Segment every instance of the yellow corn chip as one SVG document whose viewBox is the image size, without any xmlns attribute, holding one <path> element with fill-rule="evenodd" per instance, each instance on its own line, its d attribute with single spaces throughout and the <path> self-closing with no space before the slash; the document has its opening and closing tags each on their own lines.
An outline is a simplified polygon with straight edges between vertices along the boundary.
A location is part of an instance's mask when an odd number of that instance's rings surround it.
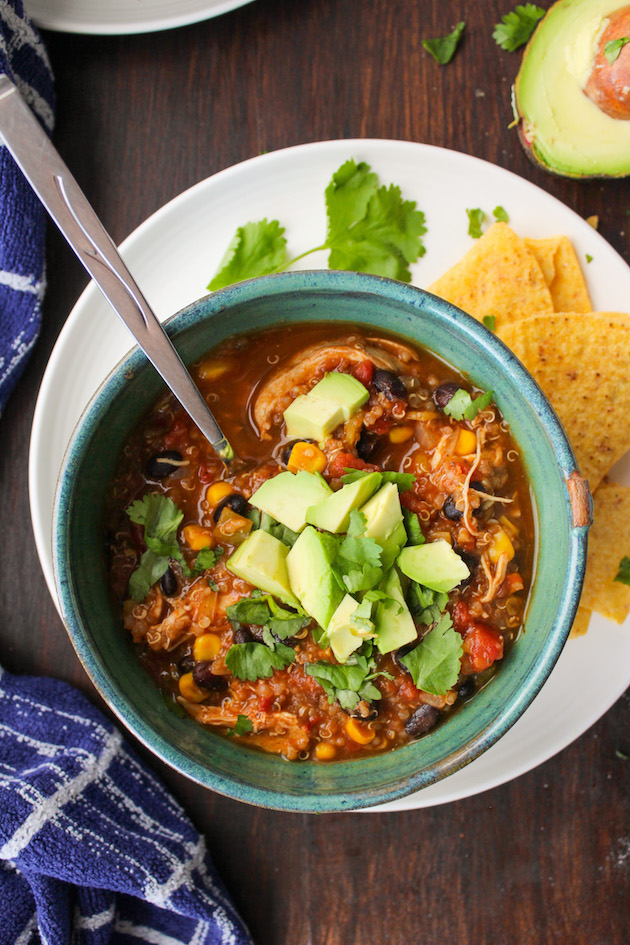
<svg viewBox="0 0 630 945">
<path fill-rule="evenodd" d="M 585 635 L 587 632 L 592 612 L 583 606 L 581 604 L 578 608 L 574 622 L 570 632 L 569 638 L 572 639 Z"/>
<path fill-rule="evenodd" d="M 538 382 L 556 410 L 575 452 L 580 471 L 594 491 L 607 471 L 630 447 L 630 374 L 628 354 L 630 350 L 630 316 L 618 313 L 552 313 L 548 315 L 537 315 L 502 328 L 497 333 L 523 363 Z"/>
<path fill-rule="evenodd" d="M 553 310 L 552 298 L 539 265 L 520 237 L 504 223 L 498 222 L 493 225 L 475 244 L 463 258 L 429 287 L 429 291 L 458 306 L 479 320 L 483 320 L 484 316 L 494 316 L 496 328 L 540 312 L 548 312 Z"/>
<path fill-rule="evenodd" d="M 552 297 L 554 310 L 558 312 L 575 312 L 584 313 L 592 311 L 592 306 L 580 265 L 570 240 L 565 235 L 546 239 L 525 239 L 524 243 L 534 255 L 540 266 Z"/>
<path fill-rule="evenodd" d="M 593 610 L 621 624 L 630 612 L 630 586 L 615 580 L 622 558 L 630 555 L 630 487 L 603 481 L 594 494 L 594 507 L 593 524 L 590 530 L 586 576 L 580 606 Z"/>
</svg>

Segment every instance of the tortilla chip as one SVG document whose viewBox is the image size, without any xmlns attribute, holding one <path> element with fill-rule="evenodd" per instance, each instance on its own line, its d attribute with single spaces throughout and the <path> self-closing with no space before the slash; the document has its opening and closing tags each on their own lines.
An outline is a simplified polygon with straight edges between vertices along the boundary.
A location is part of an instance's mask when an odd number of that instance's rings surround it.
<svg viewBox="0 0 630 945">
<path fill-rule="evenodd" d="M 623 556 L 630 556 L 630 487 L 604 481 L 594 493 L 594 507 L 593 524 L 589 533 L 589 540 L 586 576 L 579 608 L 591 609 L 618 623 L 623 623 L 630 612 L 630 587 L 615 580 Z"/>
<path fill-rule="evenodd" d="M 570 240 L 565 235 L 546 239 L 525 239 L 524 243 L 532 252 L 540 266 L 552 297 L 554 310 L 558 312 L 571 312 L 586 313 L 592 311 L 592 305 L 580 265 Z"/>
<path fill-rule="evenodd" d="M 586 634 L 587 632 L 592 612 L 586 608 L 580 605 L 578 608 L 575 619 L 570 632 L 569 639 L 577 638 Z"/>
<path fill-rule="evenodd" d="M 549 312 L 553 310 L 552 298 L 539 265 L 520 237 L 504 223 L 497 222 L 479 239 L 463 258 L 429 287 L 430 291 L 461 308 L 481 321 L 486 316 L 494 316 L 496 328 L 541 312 Z"/>
<path fill-rule="evenodd" d="M 607 471 L 630 447 L 630 315 L 618 313 L 552 313 L 548 315 L 538 315 L 504 327 L 497 333 L 523 363 L 538 382 L 554 407 L 573 447 L 581 473 L 594 491 Z"/>
</svg>

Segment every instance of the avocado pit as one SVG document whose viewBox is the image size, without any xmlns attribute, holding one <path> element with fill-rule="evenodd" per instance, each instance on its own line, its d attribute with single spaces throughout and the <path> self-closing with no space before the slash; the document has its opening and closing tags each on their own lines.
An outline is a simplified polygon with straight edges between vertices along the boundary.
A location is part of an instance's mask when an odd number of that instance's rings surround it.
<svg viewBox="0 0 630 945">
<path fill-rule="evenodd" d="M 614 119 L 626 121 L 630 119 L 630 43 L 623 46 L 615 60 L 611 64 L 604 53 L 608 43 L 621 38 L 630 37 L 630 6 L 626 6 L 611 15 L 607 24 L 599 39 L 592 70 L 584 89 L 585 93 L 598 107 L 604 113 Z"/>
</svg>

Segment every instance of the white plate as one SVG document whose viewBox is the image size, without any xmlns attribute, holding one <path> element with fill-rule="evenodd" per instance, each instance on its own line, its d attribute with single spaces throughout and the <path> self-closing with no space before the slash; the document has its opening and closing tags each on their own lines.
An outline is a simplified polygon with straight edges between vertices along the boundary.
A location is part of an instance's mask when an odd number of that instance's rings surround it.
<svg viewBox="0 0 630 945">
<path fill-rule="evenodd" d="M 217 16 L 253 1 L 251 0 L 26 0 L 26 7 L 29 14 L 39 27 L 57 31 L 88 34 L 129 34 L 155 31 L 188 25 Z"/>
<path fill-rule="evenodd" d="M 304 145 L 260 156 L 221 172 L 181 194 L 144 222 L 122 245 L 122 253 L 159 317 L 163 319 L 201 296 L 237 226 L 266 217 L 279 219 L 286 229 L 291 255 L 320 244 L 325 234 L 324 190 L 333 172 L 349 157 L 369 162 L 383 183 L 397 183 L 406 198 L 415 199 L 427 218 L 426 256 L 413 267 L 413 282 L 424 287 L 457 260 L 473 243 L 467 232 L 466 208 L 481 207 L 490 212 L 498 203 L 508 211 L 513 228 L 523 236 L 544 237 L 563 232 L 571 238 L 581 261 L 587 252 L 594 258 L 586 271 L 595 309 L 625 311 L 630 293 L 630 269 L 603 238 L 571 210 L 535 186 L 502 169 L 466 155 L 415 143 L 374 140 L 343 140 Z M 575 740 L 611 706 L 630 683 L 630 619 L 622 628 L 594 615 L 588 636 L 569 642 L 544 689 L 515 726 L 491 749 L 456 774 L 407 798 L 385 805 L 387 809 L 412 809 L 452 801 L 494 787 L 535 767 Z M 37 548 L 50 591 L 55 599 L 51 554 L 51 529 L 53 496 L 64 451 L 79 415 L 99 383 L 130 347 L 130 338 L 93 284 L 85 290 L 63 327 L 44 376 L 34 416 L 29 469 L 31 507 Z M 327 264 L 323 253 L 301 261 L 304 268 Z M 630 483 L 629 468 L 622 463 L 618 479 Z"/>
</svg>

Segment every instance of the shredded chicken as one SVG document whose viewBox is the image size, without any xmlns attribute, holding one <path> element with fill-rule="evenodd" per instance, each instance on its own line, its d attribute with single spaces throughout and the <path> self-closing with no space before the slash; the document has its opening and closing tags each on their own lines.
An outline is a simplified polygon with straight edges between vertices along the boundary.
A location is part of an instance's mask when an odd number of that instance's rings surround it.
<svg viewBox="0 0 630 945">
<path fill-rule="evenodd" d="M 472 477 L 479 464 L 481 455 L 481 450 L 483 442 L 483 429 L 477 429 L 477 446 L 475 459 L 466 477 L 463 490 L 464 506 L 462 521 L 464 525 L 471 535 L 478 535 L 478 530 L 471 519 L 469 488 Z"/>
<path fill-rule="evenodd" d="M 484 572 L 488 580 L 488 588 L 485 594 L 480 601 L 482 603 L 487 603 L 491 601 L 496 597 L 499 590 L 505 579 L 509 560 L 508 555 L 504 553 L 500 555 L 493 574 L 488 557 L 487 552 L 484 552 L 481 559 Z"/>
</svg>

